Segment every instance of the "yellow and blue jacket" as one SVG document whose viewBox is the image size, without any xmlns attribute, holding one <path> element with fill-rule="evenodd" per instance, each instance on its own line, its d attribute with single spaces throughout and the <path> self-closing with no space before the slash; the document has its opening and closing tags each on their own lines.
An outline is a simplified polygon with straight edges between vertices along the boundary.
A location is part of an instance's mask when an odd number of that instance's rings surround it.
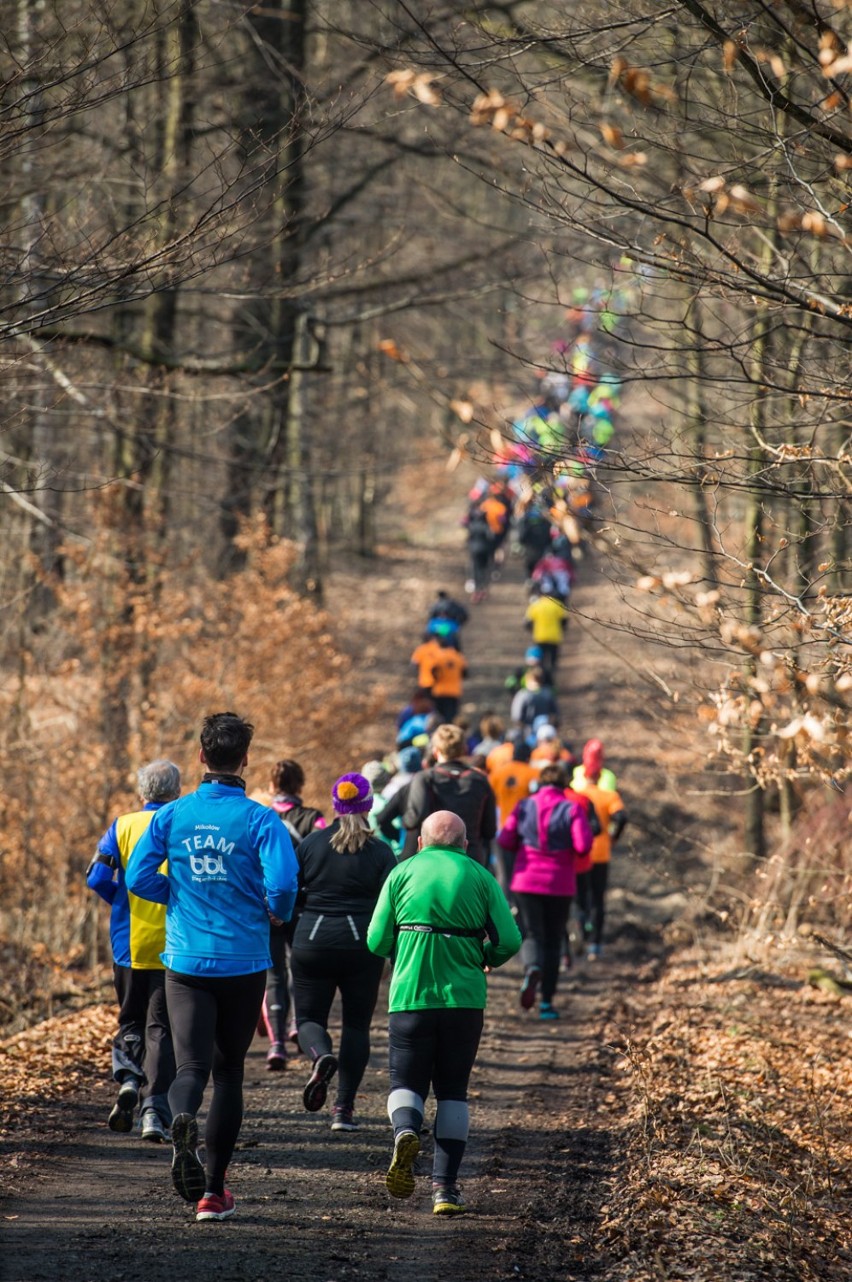
<svg viewBox="0 0 852 1282">
<path fill-rule="evenodd" d="M 143 833 L 147 830 L 154 813 L 164 803 L 147 803 L 142 810 L 122 815 L 115 819 L 98 843 L 96 854 L 87 871 L 87 886 L 111 905 L 110 936 L 113 958 L 116 964 L 134 969 L 165 969 L 160 956 L 165 946 L 165 906 L 139 898 L 128 891 L 125 881 L 125 871 L 129 857 Z M 165 862 L 159 871 L 167 871 Z"/>
</svg>

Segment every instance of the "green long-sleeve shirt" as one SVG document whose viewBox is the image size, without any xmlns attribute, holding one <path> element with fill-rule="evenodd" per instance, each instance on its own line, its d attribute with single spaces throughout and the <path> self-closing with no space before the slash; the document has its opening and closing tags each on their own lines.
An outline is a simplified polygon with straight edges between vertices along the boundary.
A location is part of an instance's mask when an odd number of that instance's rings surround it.
<svg viewBox="0 0 852 1282">
<path fill-rule="evenodd" d="M 503 893 L 493 876 L 467 855 L 455 850 L 431 845 L 397 867 L 384 883 L 367 932 L 367 947 L 380 956 L 395 956 L 389 1003 L 389 1011 L 447 1008 L 485 1008 L 487 997 L 487 982 L 483 967 L 496 968 L 518 952 L 522 938 Z M 484 932 L 482 937 L 441 934 L 441 928 Z M 399 929 L 406 926 L 433 927 L 432 931 Z"/>
</svg>

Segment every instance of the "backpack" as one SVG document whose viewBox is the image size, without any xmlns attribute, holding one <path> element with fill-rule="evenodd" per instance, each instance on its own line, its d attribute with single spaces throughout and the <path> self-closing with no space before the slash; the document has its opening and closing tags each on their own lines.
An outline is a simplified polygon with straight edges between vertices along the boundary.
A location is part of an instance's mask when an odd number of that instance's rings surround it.
<svg viewBox="0 0 852 1282">
<path fill-rule="evenodd" d="M 322 817 L 321 812 L 314 808 L 305 806 L 296 802 L 285 802 L 273 807 L 287 830 L 295 850 L 304 838 L 314 831 L 317 820 Z"/>
</svg>

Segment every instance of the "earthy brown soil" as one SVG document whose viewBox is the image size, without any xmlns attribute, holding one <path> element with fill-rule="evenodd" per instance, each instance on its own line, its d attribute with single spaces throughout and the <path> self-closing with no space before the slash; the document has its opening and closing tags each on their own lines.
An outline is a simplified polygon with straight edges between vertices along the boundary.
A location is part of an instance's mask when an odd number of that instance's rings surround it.
<svg viewBox="0 0 852 1282">
<path fill-rule="evenodd" d="M 518 1010 L 519 961 L 492 975 L 485 1034 L 472 1084 L 473 1130 L 461 1181 L 472 1213 L 449 1222 L 430 1215 L 427 1142 L 417 1190 L 409 1203 L 390 1200 L 382 1183 L 389 1155 L 383 1005 L 381 997 L 372 1057 L 359 1101 L 360 1131 L 332 1136 L 325 1115 L 309 1116 L 300 1108 L 305 1061 L 293 1059 L 284 1075 L 265 1072 L 265 1045 L 256 1041 L 247 1064 L 245 1123 L 229 1179 L 239 1211 L 228 1223 L 198 1225 L 170 1188 L 167 1150 L 109 1133 L 104 1123 L 113 1097 L 106 1070 L 114 1014 L 108 1005 L 68 1016 L 7 1044 L 0 1132 L 5 1199 L 0 1214 L 0 1277 L 6 1282 L 176 1282 L 199 1278 L 230 1282 L 281 1276 L 293 1279 L 473 1280 L 705 1279 L 844 1277 L 845 1262 L 829 1231 L 822 1254 L 778 1231 L 768 1246 L 747 1218 L 739 1237 L 726 1234 L 742 1195 L 722 1175 L 682 1213 L 685 1183 L 676 1196 L 678 1173 L 692 1160 L 689 1192 L 702 1188 L 710 1168 L 724 1171 L 726 1111 L 712 1093 L 693 1102 L 696 1136 L 708 1116 L 723 1138 L 697 1160 L 690 1113 L 677 1103 L 688 1098 L 690 1061 L 708 1053 L 688 1038 L 706 1019 L 724 1037 L 733 988 L 749 1010 L 759 1040 L 767 986 L 748 974 L 712 990 L 695 957 L 672 970 L 668 923 L 679 922 L 708 879 L 700 853 L 727 828 L 727 816 L 716 814 L 712 831 L 696 807 L 675 733 L 676 712 L 660 684 L 678 680 L 674 659 L 595 628 L 595 617 L 625 609 L 593 551 L 583 565 L 560 682 L 567 726 L 576 746 L 593 733 L 604 738 L 632 819 L 614 864 L 606 957 L 596 964 L 578 959 L 558 993 L 563 1019 L 552 1026 Z M 383 681 L 393 710 L 411 687 L 407 659 L 435 587 L 462 591 L 461 483 L 432 474 L 423 479 L 421 507 L 409 506 L 411 542 L 389 544 L 374 566 L 343 564 L 330 583 L 331 598 L 345 608 L 363 679 Z M 476 710 L 508 708 L 503 681 L 524 650 L 522 575 L 515 560 L 474 615 L 464 640 L 472 671 L 466 698 Z M 829 1182 L 808 1184 L 828 1207 L 824 1231 L 847 1189 L 828 1158 Z M 772 1125 L 750 1131 L 768 1169 L 787 1170 Z M 390 716 L 364 745 L 364 759 L 389 746 Z M 801 1016 L 815 1037 L 820 1013 L 795 984 Z M 737 1067 L 717 1056 L 701 1081 Z M 763 1186 L 753 1212 L 772 1203 Z M 684 1079 L 672 1086 L 675 1060 Z"/>
</svg>

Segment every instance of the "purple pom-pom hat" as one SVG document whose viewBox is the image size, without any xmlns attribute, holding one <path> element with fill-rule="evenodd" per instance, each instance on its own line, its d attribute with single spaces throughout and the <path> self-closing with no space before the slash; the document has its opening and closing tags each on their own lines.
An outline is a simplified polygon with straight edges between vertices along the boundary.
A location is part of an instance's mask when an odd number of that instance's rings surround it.
<svg viewBox="0 0 852 1282">
<path fill-rule="evenodd" d="M 354 772 L 342 775 L 335 783 L 332 789 L 332 801 L 334 812 L 340 815 L 368 813 L 372 809 L 373 795 L 370 783 L 362 774 Z"/>
</svg>

